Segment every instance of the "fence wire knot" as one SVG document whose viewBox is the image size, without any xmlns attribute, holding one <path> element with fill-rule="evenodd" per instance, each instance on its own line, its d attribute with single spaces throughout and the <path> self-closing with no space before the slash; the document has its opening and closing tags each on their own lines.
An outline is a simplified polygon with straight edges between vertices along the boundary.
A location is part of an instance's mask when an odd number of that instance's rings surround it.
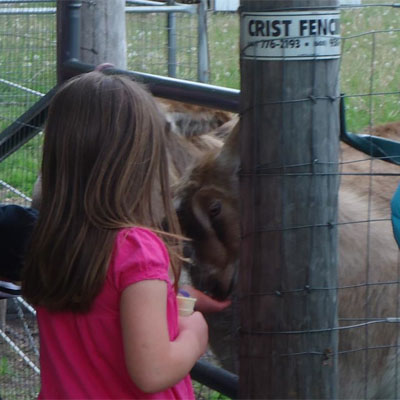
<svg viewBox="0 0 400 400">
<path fill-rule="evenodd" d="M 325 348 L 323 355 L 323 359 L 322 364 L 325 366 L 330 365 L 332 361 L 332 357 L 333 353 L 332 349 L 328 348 L 326 350 Z"/>
</svg>

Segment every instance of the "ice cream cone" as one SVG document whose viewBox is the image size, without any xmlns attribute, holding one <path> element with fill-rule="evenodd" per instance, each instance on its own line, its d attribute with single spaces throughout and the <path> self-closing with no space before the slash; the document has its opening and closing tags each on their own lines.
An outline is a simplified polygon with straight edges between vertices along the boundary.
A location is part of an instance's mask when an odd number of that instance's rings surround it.
<svg viewBox="0 0 400 400">
<path fill-rule="evenodd" d="M 193 313 L 195 304 L 197 299 L 192 297 L 188 297 L 180 295 L 178 295 L 177 298 L 179 315 L 182 316 L 188 316 L 192 314 Z"/>
</svg>

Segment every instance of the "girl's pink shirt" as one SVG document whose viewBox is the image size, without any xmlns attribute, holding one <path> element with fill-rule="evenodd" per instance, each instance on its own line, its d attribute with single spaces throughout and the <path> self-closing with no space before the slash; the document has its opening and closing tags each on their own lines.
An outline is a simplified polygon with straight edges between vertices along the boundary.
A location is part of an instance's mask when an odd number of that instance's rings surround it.
<svg viewBox="0 0 400 400">
<path fill-rule="evenodd" d="M 129 376 L 125 362 L 119 310 L 121 294 L 126 287 L 136 282 L 151 279 L 164 280 L 168 286 L 167 312 L 168 328 L 171 342 L 178 336 L 178 316 L 175 292 L 168 276 L 169 257 L 165 247 L 161 240 L 151 231 L 141 228 L 131 228 L 122 230 L 118 233 L 104 286 L 95 300 L 90 312 L 84 314 L 71 312 L 50 312 L 40 306 L 37 311 L 40 339 L 41 388 L 39 399 L 195 399 L 189 375 L 174 386 L 162 392 L 154 394 L 147 394 L 138 389 Z"/>
</svg>

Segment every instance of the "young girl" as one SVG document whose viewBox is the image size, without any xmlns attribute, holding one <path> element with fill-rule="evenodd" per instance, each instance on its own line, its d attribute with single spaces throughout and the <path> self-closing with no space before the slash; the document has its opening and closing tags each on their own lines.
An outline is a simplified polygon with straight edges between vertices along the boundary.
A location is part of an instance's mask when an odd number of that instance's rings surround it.
<svg viewBox="0 0 400 400">
<path fill-rule="evenodd" d="M 196 361 L 206 350 L 208 335 L 207 325 L 201 313 L 195 311 L 190 317 L 177 317 L 176 293 L 180 263 L 180 231 L 170 199 L 167 160 L 164 131 L 166 122 L 152 96 L 141 86 L 125 77 L 106 75 L 96 71 L 71 79 L 59 90 L 51 104 L 45 129 L 42 168 L 42 196 L 38 221 L 34 230 L 23 276 L 22 293 L 37 309 L 40 338 L 41 389 L 39 398 L 122 399 L 194 399 L 189 373 Z M 162 232 L 160 215 L 165 217 L 169 228 L 168 234 Z"/>
</svg>

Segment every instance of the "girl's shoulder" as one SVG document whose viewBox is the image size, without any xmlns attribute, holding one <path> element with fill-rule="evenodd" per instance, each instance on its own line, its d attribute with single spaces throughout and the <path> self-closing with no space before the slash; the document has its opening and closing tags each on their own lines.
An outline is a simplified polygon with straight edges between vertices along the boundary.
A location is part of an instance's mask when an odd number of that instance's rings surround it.
<svg viewBox="0 0 400 400">
<path fill-rule="evenodd" d="M 166 252 L 166 247 L 164 243 L 156 233 L 151 230 L 147 228 L 139 227 L 132 227 L 126 228 L 120 230 L 117 235 L 117 243 L 124 246 L 135 247 L 139 249 L 152 248 L 157 248 L 164 249 Z"/>
<path fill-rule="evenodd" d="M 133 268 L 139 271 L 148 271 L 150 266 L 158 269 L 167 270 L 169 263 L 169 257 L 167 249 L 163 241 L 152 231 L 148 229 L 139 227 L 123 228 L 118 233 L 116 239 L 112 258 L 118 269 L 125 266 L 130 269 Z"/>
</svg>

